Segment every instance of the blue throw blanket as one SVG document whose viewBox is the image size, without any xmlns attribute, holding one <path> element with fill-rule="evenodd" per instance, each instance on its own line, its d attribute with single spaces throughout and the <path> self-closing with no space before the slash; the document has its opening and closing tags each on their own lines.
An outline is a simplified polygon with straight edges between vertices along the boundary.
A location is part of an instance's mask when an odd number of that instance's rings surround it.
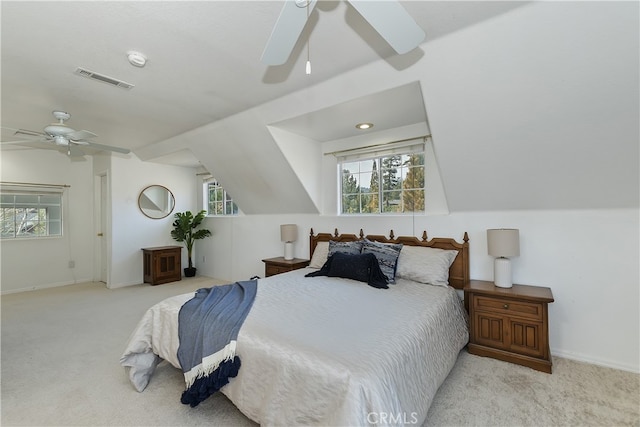
<svg viewBox="0 0 640 427">
<path fill-rule="evenodd" d="M 238 332 L 251 308 L 257 292 L 257 280 L 252 280 L 197 290 L 194 297 L 180 308 L 178 330 L 179 338 L 178 359 L 184 373 L 187 388 L 181 397 L 181 402 L 194 407 L 228 383 L 230 378 L 236 376 L 240 367 L 240 360 L 235 354 Z"/>
</svg>

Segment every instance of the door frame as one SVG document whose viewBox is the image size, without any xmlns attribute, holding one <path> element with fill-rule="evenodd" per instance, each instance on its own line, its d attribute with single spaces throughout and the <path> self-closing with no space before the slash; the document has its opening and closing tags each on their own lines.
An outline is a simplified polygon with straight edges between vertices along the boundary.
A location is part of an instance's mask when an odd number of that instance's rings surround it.
<svg viewBox="0 0 640 427">
<path fill-rule="evenodd" d="M 94 178 L 94 277 L 94 281 L 99 282 L 103 282 L 109 288 L 110 274 L 110 249 L 111 245 L 110 232 L 110 187 L 109 170 L 96 174 Z"/>
</svg>

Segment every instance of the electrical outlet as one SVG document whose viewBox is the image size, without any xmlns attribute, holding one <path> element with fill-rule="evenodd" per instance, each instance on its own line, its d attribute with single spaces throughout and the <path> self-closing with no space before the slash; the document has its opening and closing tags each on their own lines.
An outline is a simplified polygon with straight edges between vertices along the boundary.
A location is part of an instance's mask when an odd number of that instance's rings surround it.
<svg viewBox="0 0 640 427">
<path fill-rule="evenodd" d="M 75 268 L 75 261 L 71 260 L 68 263 L 68 268 Z"/>
<path fill-rule="evenodd" d="M 206 258 L 204 255 L 202 258 L 202 262 L 205 263 L 206 262 Z"/>
</svg>

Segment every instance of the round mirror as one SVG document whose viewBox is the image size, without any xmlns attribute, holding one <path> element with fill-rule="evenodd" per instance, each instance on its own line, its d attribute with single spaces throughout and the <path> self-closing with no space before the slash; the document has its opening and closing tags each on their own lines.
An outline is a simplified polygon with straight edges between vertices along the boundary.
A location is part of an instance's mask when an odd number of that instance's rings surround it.
<svg viewBox="0 0 640 427">
<path fill-rule="evenodd" d="M 138 205 L 142 213 L 146 216 L 153 219 L 159 219 L 167 217 L 173 210 L 175 206 L 175 200 L 173 195 L 170 190 L 163 186 L 159 185 L 151 185 L 142 190 L 138 199 Z"/>
</svg>

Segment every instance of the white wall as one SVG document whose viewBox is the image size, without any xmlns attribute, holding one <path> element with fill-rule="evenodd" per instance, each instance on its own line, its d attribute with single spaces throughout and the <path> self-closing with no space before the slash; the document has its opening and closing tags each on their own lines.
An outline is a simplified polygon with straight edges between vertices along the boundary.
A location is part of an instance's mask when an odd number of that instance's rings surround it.
<svg viewBox="0 0 640 427">
<path fill-rule="evenodd" d="M 142 283 L 143 277 L 141 248 L 148 247 L 172 245 L 184 246 L 172 239 L 170 233 L 175 212 L 190 210 L 195 213 L 198 209 L 196 169 L 140 161 L 136 156 L 128 158 L 112 157 L 110 175 L 111 195 L 111 268 L 107 285 L 112 288 Z M 164 219 L 152 219 L 147 217 L 139 210 L 137 202 L 139 194 L 144 188 L 153 184 L 166 186 L 175 196 L 175 211 Z M 186 267 L 187 257 L 186 249 L 182 249 L 182 262 Z"/>
<path fill-rule="evenodd" d="M 514 283 L 551 287 L 555 301 L 549 308 L 551 352 L 557 355 L 640 373 L 640 296 L 639 209 L 612 209 L 607 210 L 574 210 L 471 212 L 437 216 L 344 217 L 309 215 L 259 215 L 206 219 L 206 226 L 214 233 L 214 237 L 197 243 L 199 256 L 196 261 L 201 274 L 232 281 L 245 280 L 254 275 L 264 276 L 264 266 L 261 259 L 283 255 L 283 245 L 279 240 L 279 224 L 296 223 L 299 227 L 299 239 L 295 244 L 295 257 L 308 258 L 309 245 L 308 238 L 310 227 L 316 232 L 333 232 L 336 227 L 343 233 L 358 233 L 361 227 L 366 234 L 387 234 L 392 229 L 395 235 L 421 236 L 423 230 L 427 230 L 429 237 L 454 237 L 460 242 L 466 230 L 470 238 L 470 266 L 472 279 L 492 280 L 493 259 L 486 252 L 486 229 L 501 227 L 520 228 L 521 256 L 513 259 Z"/>
<path fill-rule="evenodd" d="M 97 195 L 95 189 L 95 177 L 106 172 L 109 179 L 109 205 L 106 236 L 108 240 L 110 266 L 107 276 L 107 286 L 112 288 L 142 283 L 142 247 L 184 245 L 174 241 L 170 235 L 173 214 L 164 219 L 156 220 L 145 217 L 138 208 L 137 201 L 140 191 L 151 184 L 164 185 L 172 191 L 176 200 L 175 211 L 198 210 L 196 169 L 142 162 L 133 155 L 96 156 L 85 161 L 71 161 L 64 155 L 52 150 L 13 150 L 1 152 L 1 181 L 15 181 L 60 184 L 67 184 L 72 186 L 64 192 L 64 235 L 60 238 L 36 239 L 1 242 L 1 293 L 13 292 L 71 284 L 99 279 L 96 263 L 97 244 L 94 206 Z M 187 262 L 187 251 L 183 248 L 183 264 Z M 67 267 L 72 259 L 75 263 L 75 269 Z"/>
<path fill-rule="evenodd" d="M 37 288 L 57 286 L 93 280 L 93 219 L 92 215 L 93 191 L 92 161 L 72 161 L 65 155 L 53 150 L 11 150 L 0 153 L 1 169 L 1 180 L 6 181 L 71 185 L 63 193 L 63 236 L 59 237 L 18 240 L 4 240 L 0 241 L 1 261 L 1 293 L 21 291 Z M 69 268 L 69 261 L 75 261 L 75 268 Z"/>
</svg>

